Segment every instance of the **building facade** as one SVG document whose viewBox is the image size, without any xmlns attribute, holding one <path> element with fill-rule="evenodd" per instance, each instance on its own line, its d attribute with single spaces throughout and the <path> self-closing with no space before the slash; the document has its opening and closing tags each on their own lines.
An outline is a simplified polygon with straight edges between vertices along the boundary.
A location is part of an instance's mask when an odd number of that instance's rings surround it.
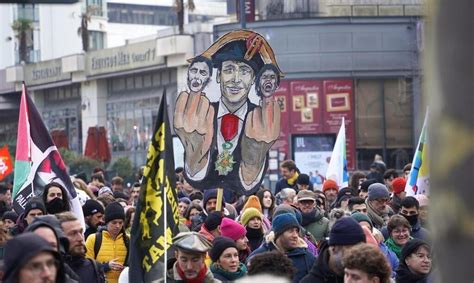
<svg viewBox="0 0 474 283">
<path fill-rule="evenodd" d="M 92 51 L 26 65 L 19 65 L 7 68 L 5 74 L 6 80 L 13 88 L 12 96 L 19 97 L 18 93 L 23 79 L 28 86 L 28 90 L 41 114 L 46 125 L 52 134 L 67 136 L 67 147 L 78 153 L 84 152 L 89 127 L 106 126 L 108 139 L 114 160 L 126 156 L 131 160 L 134 166 L 141 166 L 146 159 L 147 146 L 153 131 L 159 104 L 164 93 L 168 96 L 169 110 L 172 115 L 177 92 L 186 88 L 185 77 L 187 69 L 187 60 L 195 55 L 195 46 L 208 46 L 212 41 L 212 27 L 205 25 L 193 28 L 198 32 L 194 35 L 175 35 L 160 37 L 113 48 Z"/>
</svg>

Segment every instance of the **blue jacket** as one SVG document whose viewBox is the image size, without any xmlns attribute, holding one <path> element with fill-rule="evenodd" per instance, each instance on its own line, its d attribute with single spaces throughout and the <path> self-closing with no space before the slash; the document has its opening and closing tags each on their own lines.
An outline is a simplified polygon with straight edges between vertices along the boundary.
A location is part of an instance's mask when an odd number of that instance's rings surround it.
<svg viewBox="0 0 474 283">
<path fill-rule="evenodd" d="M 279 179 L 281 180 L 278 180 L 275 186 L 275 190 L 274 195 L 278 194 L 282 189 L 287 188 L 293 188 L 297 185 L 296 184 L 292 185 L 288 184 L 288 183 L 287 179 L 283 178 Z"/>
<path fill-rule="evenodd" d="M 309 251 L 305 246 L 306 245 L 301 238 L 301 247 L 296 248 L 286 253 L 287 257 L 293 262 L 293 266 L 297 269 L 292 282 L 298 283 L 304 276 L 308 274 L 312 267 L 315 260 L 315 258 Z M 264 253 L 264 252 L 276 250 L 277 248 L 274 244 L 271 233 L 265 242 L 257 249 L 253 251 L 247 259 L 247 265 L 251 260 L 251 258 L 257 254 Z"/>
<path fill-rule="evenodd" d="M 411 232 L 411 236 L 414 238 L 429 242 L 430 242 L 430 236 L 428 230 L 422 227 L 420 221 L 420 219 L 418 219 L 417 223 L 412 227 Z"/>
<path fill-rule="evenodd" d="M 393 279 L 396 275 L 396 270 L 397 270 L 399 265 L 399 261 L 395 253 L 388 248 L 382 241 L 379 245 L 380 250 L 381 250 L 386 257 L 391 266 L 392 270 L 391 278 L 392 277 Z"/>
</svg>

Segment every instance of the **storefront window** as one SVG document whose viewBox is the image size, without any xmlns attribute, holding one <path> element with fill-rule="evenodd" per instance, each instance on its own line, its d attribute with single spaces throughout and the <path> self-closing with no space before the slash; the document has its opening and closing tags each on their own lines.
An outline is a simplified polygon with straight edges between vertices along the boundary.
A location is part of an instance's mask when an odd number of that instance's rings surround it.
<svg viewBox="0 0 474 283">
<path fill-rule="evenodd" d="M 374 158 L 375 154 L 383 155 L 387 168 L 401 169 L 405 164 L 411 162 L 413 151 L 413 115 L 412 111 L 413 99 L 412 88 L 410 79 L 382 79 L 378 80 L 356 80 L 356 140 L 358 169 L 368 169 Z"/>
<path fill-rule="evenodd" d="M 107 136 L 114 158 L 124 156 L 129 157 L 135 167 L 141 166 L 146 159 L 147 149 L 149 142 L 151 139 L 156 121 L 160 101 L 165 89 L 167 94 L 176 93 L 176 69 L 167 69 L 165 70 L 113 78 L 107 81 Z M 165 78 L 165 82 L 161 79 Z"/>
<path fill-rule="evenodd" d="M 149 141 L 151 137 L 160 99 L 160 97 L 155 97 L 151 98 L 139 99 L 133 101 L 115 102 L 111 102 L 107 104 L 107 126 L 110 144 L 113 152 L 122 151 L 129 151 L 146 150 Z"/>
<path fill-rule="evenodd" d="M 48 89 L 43 92 L 45 105 L 49 105 L 42 112 L 43 119 L 54 140 L 56 136 L 64 137 L 65 140 L 61 140 L 61 144 L 57 146 L 66 146 L 70 150 L 80 153 L 82 152 L 82 140 L 80 110 L 80 84 L 73 84 L 73 85 L 57 88 Z"/>
</svg>

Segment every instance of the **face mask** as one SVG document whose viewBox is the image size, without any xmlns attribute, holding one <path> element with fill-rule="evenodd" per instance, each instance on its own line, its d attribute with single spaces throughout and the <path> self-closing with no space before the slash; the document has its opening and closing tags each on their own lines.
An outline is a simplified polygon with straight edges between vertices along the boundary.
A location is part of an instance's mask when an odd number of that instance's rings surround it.
<svg viewBox="0 0 474 283">
<path fill-rule="evenodd" d="M 408 215 L 400 214 L 405 217 L 412 227 L 417 224 L 418 218 L 418 214 L 412 215 Z"/>
<path fill-rule="evenodd" d="M 63 208 L 63 200 L 59 198 L 55 198 L 48 203 L 46 203 L 46 208 L 48 213 L 50 214 L 54 214 L 59 213 L 64 211 Z"/>
</svg>

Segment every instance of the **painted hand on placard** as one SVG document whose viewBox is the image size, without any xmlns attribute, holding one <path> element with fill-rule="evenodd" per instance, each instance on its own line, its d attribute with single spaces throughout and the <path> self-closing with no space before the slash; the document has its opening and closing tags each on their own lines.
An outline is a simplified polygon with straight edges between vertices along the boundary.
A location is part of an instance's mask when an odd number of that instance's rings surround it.
<svg viewBox="0 0 474 283">
<path fill-rule="evenodd" d="M 265 159 L 268 151 L 277 139 L 278 139 L 280 131 L 280 108 L 277 101 L 272 97 L 262 97 L 262 107 L 258 106 L 249 113 L 245 122 L 245 131 L 241 141 L 242 143 L 242 161 L 240 166 L 244 183 L 248 185 L 252 184 L 256 179 L 260 171 L 264 165 Z"/>
<path fill-rule="evenodd" d="M 208 154 L 212 141 L 214 133 L 214 109 L 205 95 L 197 94 L 190 94 L 186 92 L 182 92 L 177 99 L 174 118 L 174 128 L 185 150 L 185 163 L 192 177 L 206 166 L 208 159 Z"/>
</svg>

